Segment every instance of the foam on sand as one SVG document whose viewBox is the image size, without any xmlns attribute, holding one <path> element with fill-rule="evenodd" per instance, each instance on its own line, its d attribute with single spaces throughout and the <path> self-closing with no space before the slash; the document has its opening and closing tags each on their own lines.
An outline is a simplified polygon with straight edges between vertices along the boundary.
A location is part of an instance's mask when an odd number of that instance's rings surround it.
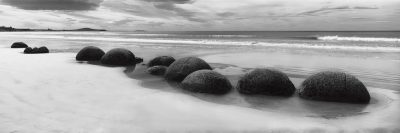
<svg viewBox="0 0 400 133">
<path fill-rule="evenodd" d="M 380 110 L 363 115 L 332 120 L 321 118 L 307 117 L 300 115 L 290 115 L 278 112 L 260 110 L 238 106 L 219 104 L 202 100 L 187 94 L 169 92 L 162 89 L 150 89 L 142 87 L 139 80 L 129 78 L 122 72 L 126 69 L 122 67 L 106 67 L 76 62 L 72 53 L 57 53 L 30 55 L 22 54 L 20 50 L 16 50 L 5 48 L 0 48 L 0 95 L 0 132 L 27 132 L 31 133 L 62 132 L 102 133 L 149 132 L 159 132 L 216 131 L 293 131 L 372 131 L 376 129 L 392 130 L 396 128 L 398 119 L 393 118 L 393 111 L 398 111 L 400 104 L 391 104 Z M 399 96 L 389 91 L 381 93 L 397 102 Z"/>
</svg>

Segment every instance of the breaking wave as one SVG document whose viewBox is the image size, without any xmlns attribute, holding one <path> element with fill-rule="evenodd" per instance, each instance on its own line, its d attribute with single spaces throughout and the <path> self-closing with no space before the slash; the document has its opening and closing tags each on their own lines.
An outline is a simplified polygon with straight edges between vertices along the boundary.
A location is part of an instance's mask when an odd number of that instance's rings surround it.
<svg viewBox="0 0 400 133">
<path fill-rule="evenodd" d="M 378 44 L 374 45 L 367 45 L 363 46 L 353 45 L 340 45 L 320 43 L 288 43 L 280 42 L 282 43 L 270 42 L 266 42 L 244 41 L 220 40 L 198 39 L 171 39 L 149 38 L 131 38 L 109 37 L 81 37 L 75 36 L 71 37 L 59 36 L 56 35 L 50 36 L 25 35 L 25 37 L 32 38 L 37 38 L 58 39 L 75 40 L 79 40 L 86 41 L 84 40 L 95 41 L 99 41 L 122 42 L 142 43 L 159 44 L 182 44 L 205 45 L 215 45 L 238 46 L 258 46 L 273 47 L 296 48 L 319 49 L 331 49 L 344 50 L 367 51 L 371 51 L 394 52 L 400 52 L 400 47 L 382 46 Z"/>
<path fill-rule="evenodd" d="M 141 43 L 140 45 L 154 44 L 158 45 L 163 46 L 162 44 L 170 44 L 178 46 L 183 45 L 193 45 L 199 46 L 203 45 L 208 46 L 246 46 L 253 47 L 251 46 L 272 47 L 292 48 L 307 49 L 330 49 L 337 50 L 360 51 L 367 51 L 390 52 L 400 52 L 400 46 L 394 45 L 386 45 L 378 42 L 374 44 L 371 43 L 363 45 L 349 43 L 339 44 L 335 43 L 311 42 L 271 42 L 267 41 L 231 40 L 202 39 L 187 39 L 165 38 L 128 38 L 112 36 L 76 36 L 54 35 L 35 35 L 29 34 L 22 36 L 26 38 L 47 39 L 55 39 L 87 41 L 117 42 L 132 43 Z M 400 41 L 400 39 L 386 38 L 371 38 L 349 37 L 326 36 L 324 37 L 318 37 L 318 39 L 323 40 L 340 40 L 363 41 Z M 11 37 L 15 36 L 20 37 L 20 35 L 1 35 L 4 37 Z"/>
<path fill-rule="evenodd" d="M 323 36 L 321 37 L 317 37 L 318 40 L 335 41 L 357 41 L 374 42 L 400 42 L 400 38 L 384 38 L 368 37 L 348 37 L 332 36 Z"/>
</svg>

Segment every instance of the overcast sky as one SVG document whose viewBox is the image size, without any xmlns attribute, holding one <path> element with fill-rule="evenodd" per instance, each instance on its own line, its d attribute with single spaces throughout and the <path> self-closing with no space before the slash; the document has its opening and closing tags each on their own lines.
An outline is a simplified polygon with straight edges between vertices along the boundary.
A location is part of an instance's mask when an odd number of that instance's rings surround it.
<svg viewBox="0 0 400 133">
<path fill-rule="evenodd" d="M 104 28 L 110 30 L 219 30 L 400 30 L 400 0 L 0 0 L 0 25 L 17 27 L 36 28 L 66 29 L 87 27 L 96 28 Z"/>
</svg>

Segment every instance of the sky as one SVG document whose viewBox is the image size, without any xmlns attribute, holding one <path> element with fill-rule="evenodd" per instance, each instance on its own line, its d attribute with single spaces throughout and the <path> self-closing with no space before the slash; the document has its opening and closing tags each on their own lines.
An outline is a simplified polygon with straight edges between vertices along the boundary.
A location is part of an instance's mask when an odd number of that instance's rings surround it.
<svg viewBox="0 0 400 133">
<path fill-rule="evenodd" d="M 36 28 L 69 29 L 88 27 L 119 31 L 140 30 L 171 31 L 203 31 L 207 30 L 218 31 L 256 31 L 261 30 L 266 31 L 271 30 L 275 31 L 280 30 L 290 31 L 319 30 L 400 30 L 400 0 L 0 0 L 0 26 L 9 26 L 21 28 Z"/>
</svg>

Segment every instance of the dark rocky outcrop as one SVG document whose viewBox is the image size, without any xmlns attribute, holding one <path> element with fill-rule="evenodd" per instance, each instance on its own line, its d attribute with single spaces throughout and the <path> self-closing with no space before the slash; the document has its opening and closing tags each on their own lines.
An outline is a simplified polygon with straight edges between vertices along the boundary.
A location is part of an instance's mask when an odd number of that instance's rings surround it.
<svg viewBox="0 0 400 133">
<path fill-rule="evenodd" d="M 231 90 L 232 86 L 229 80 L 224 76 L 214 71 L 210 70 L 199 70 L 190 74 L 182 81 L 181 86 L 183 89 L 188 90 L 194 92 L 204 93 L 215 94 L 225 94 L 229 92 Z"/>
<path fill-rule="evenodd" d="M 208 63 L 201 59 L 196 57 L 186 57 L 177 60 L 170 65 L 167 70 L 165 74 L 165 79 L 170 81 L 174 81 L 181 82 L 186 76 L 195 71 L 205 69 L 211 70 L 212 69 Z"/>
<path fill-rule="evenodd" d="M 29 46 L 23 42 L 14 42 L 11 46 L 11 48 L 26 48 Z"/>
<path fill-rule="evenodd" d="M 76 60 L 81 61 L 97 61 L 101 59 L 104 54 L 105 56 L 105 52 L 101 49 L 97 47 L 93 46 L 87 46 L 80 50 L 76 56 Z"/>
<path fill-rule="evenodd" d="M 164 66 L 151 66 L 153 67 L 149 67 L 146 71 L 149 73 L 153 75 L 164 75 L 168 67 Z"/>
<path fill-rule="evenodd" d="M 24 53 L 27 54 L 36 54 L 45 53 L 49 53 L 49 52 L 48 48 L 43 46 L 44 47 L 38 47 L 40 48 L 35 47 L 33 48 L 29 47 L 25 48 Z"/>
<path fill-rule="evenodd" d="M 343 72 L 331 71 L 324 71 L 326 72 L 321 72 L 313 75 L 308 78 L 303 82 L 299 92 L 300 97 L 307 99 L 316 100 L 336 102 L 357 103 L 369 103 L 370 99 L 370 95 L 364 84 L 355 77 L 349 74 Z"/>
<path fill-rule="evenodd" d="M 107 65 L 124 66 L 131 65 L 135 65 L 136 63 L 135 59 L 135 55 L 130 51 L 126 49 L 120 48 L 114 48 L 106 53 L 101 59 L 101 63 Z"/>
<path fill-rule="evenodd" d="M 153 59 L 150 62 L 149 60 L 148 67 L 149 67 L 161 65 L 162 66 L 168 66 L 174 62 L 176 60 L 173 57 L 169 56 L 161 56 L 157 57 Z"/>
<path fill-rule="evenodd" d="M 289 79 L 287 75 L 277 70 L 269 69 L 264 69 L 258 68 L 246 74 L 238 81 L 237 88 L 240 93 L 247 94 L 258 94 L 276 96 L 291 96 L 295 91 L 296 90 L 293 84 Z"/>
</svg>

